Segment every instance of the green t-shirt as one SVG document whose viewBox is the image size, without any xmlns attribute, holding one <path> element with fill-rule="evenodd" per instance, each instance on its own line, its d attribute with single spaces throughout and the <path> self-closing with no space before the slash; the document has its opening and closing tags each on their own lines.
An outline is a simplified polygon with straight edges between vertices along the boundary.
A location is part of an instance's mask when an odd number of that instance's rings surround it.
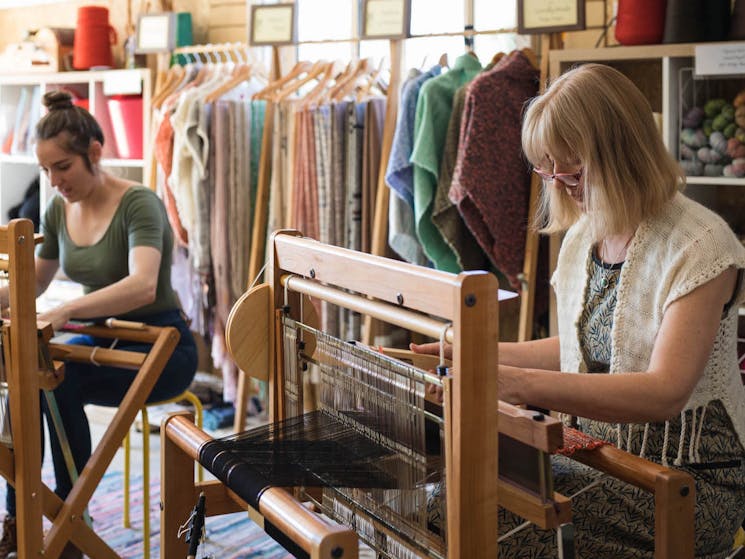
<svg viewBox="0 0 745 559">
<path fill-rule="evenodd" d="M 136 186 L 128 189 L 123 196 L 106 232 L 98 242 L 89 246 L 78 246 L 70 238 L 67 231 L 63 199 L 59 196 L 54 196 L 47 205 L 41 224 L 44 241 L 37 249 L 37 257 L 60 261 L 61 268 L 68 278 L 82 285 L 86 294 L 110 285 L 126 277 L 129 273 L 128 261 L 130 249 L 139 246 L 155 247 L 162 254 L 155 302 L 121 315 L 122 318 L 142 318 L 155 313 L 179 308 L 177 297 L 171 286 L 171 270 L 173 239 L 163 204 L 153 191 L 143 186 Z"/>
</svg>

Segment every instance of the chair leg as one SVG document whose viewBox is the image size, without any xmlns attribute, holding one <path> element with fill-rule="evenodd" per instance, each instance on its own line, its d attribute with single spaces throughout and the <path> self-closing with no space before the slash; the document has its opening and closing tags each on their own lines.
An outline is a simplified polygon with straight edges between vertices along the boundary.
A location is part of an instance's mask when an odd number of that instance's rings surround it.
<svg viewBox="0 0 745 559">
<path fill-rule="evenodd" d="M 150 559 L 150 514 L 149 507 L 150 503 L 149 480 L 149 462 L 150 458 L 149 445 L 149 420 L 146 407 L 142 407 L 142 413 L 143 461 L 143 559 Z"/>
<path fill-rule="evenodd" d="M 123 440 L 124 452 L 124 463 L 123 486 L 124 503 L 123 504 L 123 525 L 126 529 L 131 527 L 130 514 L 130 451 L 130 435 L 128 431 Z"/>
</svg>

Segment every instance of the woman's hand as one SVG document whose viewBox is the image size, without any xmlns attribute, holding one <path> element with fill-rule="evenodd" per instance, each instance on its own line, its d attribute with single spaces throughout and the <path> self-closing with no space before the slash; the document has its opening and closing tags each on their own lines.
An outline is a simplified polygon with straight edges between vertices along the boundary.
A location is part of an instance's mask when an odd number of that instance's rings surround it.
<svg viewBox="0 0 745 559">
<path fill-rule="evenodd" d="M 431 342 L 433 343 L 418 344 L 410 343 L 409 347 L 412 352 L 420 354 L 434 355 L 439 356 L 440 352 L 440 342 Z M 429 397 L 428 399 L 437 403 L 442 404 L 443 400 L 443 393 L 442 386 L 434 384 L 427 384 L 427 393 Z M 451 344 L 445 344 L 444 351 L 444 358 L 448 360 L 452 360 L 452 348 Z M 434 373 L 436 371 L 430 371 Z"/>
<path fill-rule="evenodd" d="M 40 321 L 51 322 L 54 332 L 60 331 L 71 318 L 69 313 L 66 309 L 64 305 L 62 305 L 51 310 L 41 314 L 36 318 Z"/>
<path fill-rule="evenodd" d="M 434 355 L 440 356 L 440 342 L 432 342 L 430 343 L 419 344 L 409 343 L 409 349 L 415 353 Z M 452 361 L 452 345 L 447 343 L 444 345 L 444 358 Z"/>
</svg>

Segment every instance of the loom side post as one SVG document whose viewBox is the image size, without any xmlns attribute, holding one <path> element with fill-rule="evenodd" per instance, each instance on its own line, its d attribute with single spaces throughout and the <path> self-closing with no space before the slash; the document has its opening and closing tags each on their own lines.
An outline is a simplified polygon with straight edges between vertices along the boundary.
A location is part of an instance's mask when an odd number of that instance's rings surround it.
<svg viewBox="0 0 745 559">
<path fill-rule="evenodd" d="M 14 443 L 15 476 L 14 481 L 17 494 L 18 557 L 38 557 L 43 554 L 42 503 L 39 497 L 42 493 L 41 466 L 39 378 L 35 373 L 38 368 L 38 357 L 35 298 L 34 237 L 33 226 L 30 220 L 13 220 L 3 229 L 0 244 L 3 253 L 8 254 L 10 282 L 9 289 L 9 300 L 11 321 L 10 334 L 10 361 L 7 368 L 8 384 L 14 396 L 9 399 L 12 436 Z"/>
<path fill-rule="evenodd" d="M 686 473 L 673 470 L 658 473 L 655 482 L 655 559 L 664 559 L 692 557 L 692 553 L 695 548 L 694 530 L 681 530 L 680 526 L 692 526 L 695 512 L 695 486 L 690 476 Z"/>
<path fill-rule="evenodd" d="M 493 275 L 465 272 L 457 276 L 461 284 L 460 297 L 452 314 L 454 330 L 452 388 L 450 395 L 452 445 L 446 452 L 447 522 L 448 558 L 497 557 L 498 415 L 497 365 L 498 361 L 498 282 Z"/>
</svg>

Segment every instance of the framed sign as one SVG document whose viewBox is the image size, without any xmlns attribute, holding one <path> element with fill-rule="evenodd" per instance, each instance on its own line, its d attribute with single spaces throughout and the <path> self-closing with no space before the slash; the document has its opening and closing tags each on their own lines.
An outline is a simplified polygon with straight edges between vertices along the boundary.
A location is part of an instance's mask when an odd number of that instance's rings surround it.
<svg viewBox="0 0 745 559">
<path fill-rule="evenodd" d="M 282 4 L 260 5 L 253 5 L 251 13 L 250 45 L 255 46 L 272 46 L 293 44 L 297 42 L 297 28 L 294 4 L 284 3 Z"/>
<path fill-rule="evenodd" d="M 400 39 L 409 37 L 410 31 L 411 0 L 364 0 L 362 13 L 361 34 L 361 39 Z"/>
<path fill-rule="evenodd" d="M 518 14 L 518 34 L 534 34 L 581 30 L 585 29 L 585 0 L 517 0 Z"/>
<path fill-rule="evenodd" d="M 136 32 L 136 45 L 135 52 L 139 54 L 146 53 L 156 53 L 169 52 L 175 47 L 175 37 L 176 15 L 173 11 L 153 14 L 141 15 L 138 20 Z"/>
</svg>

